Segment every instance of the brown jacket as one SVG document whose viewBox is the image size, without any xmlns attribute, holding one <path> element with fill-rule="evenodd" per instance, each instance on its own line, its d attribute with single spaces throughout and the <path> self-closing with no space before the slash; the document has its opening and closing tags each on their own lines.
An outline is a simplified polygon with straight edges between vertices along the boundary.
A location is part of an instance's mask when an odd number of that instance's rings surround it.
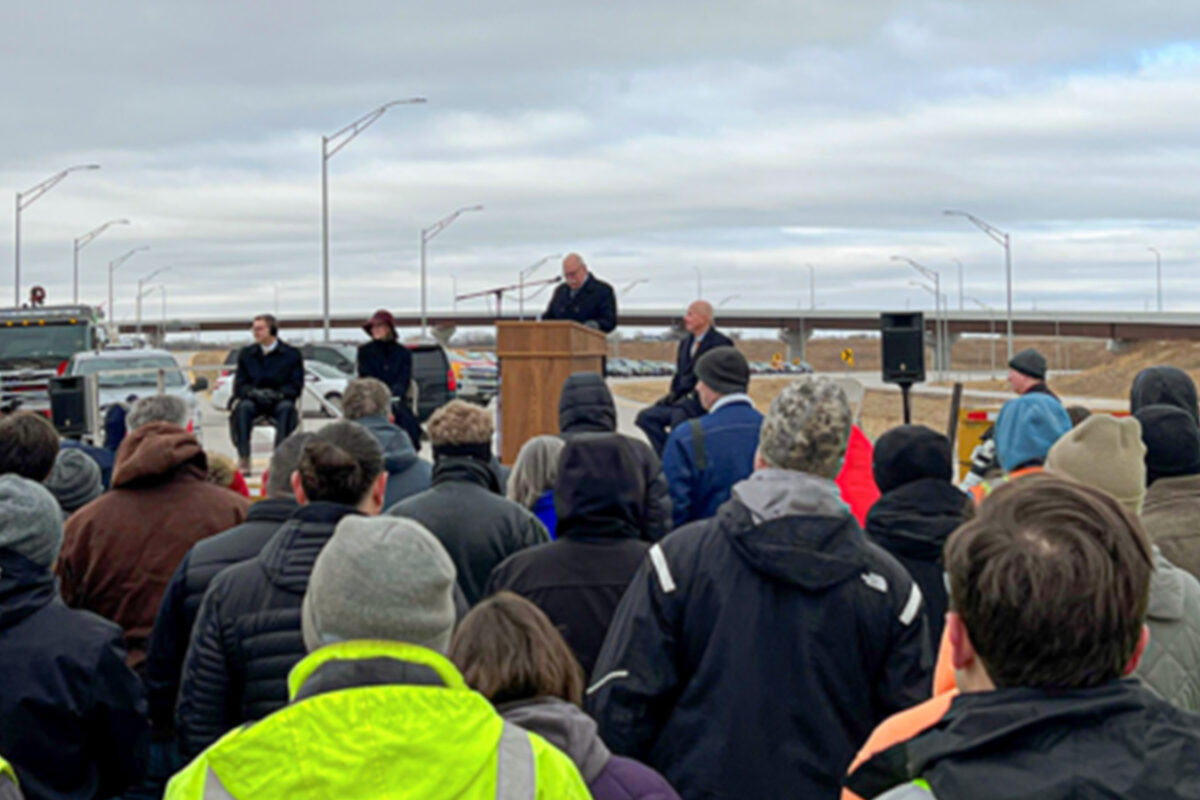
<svg viewBox="0 0 1200 800">
<path fill-rule="evenodd" d="M 1141 519 L 1143 526 L 1153 543 L 1157 544 L 1166 558 L 1175 565 L 1200 578 L 1200 475 L 1158 478 L 1148 489 Z"/>
<path fill-rule="evenodd" d="M 111 491 L 77 511 L 66 523 L 64 541 L 57 567 L 63 600 L 70 606 L 90 610 L 119 624 L 124 629 L 130 666 L 137 668 L 144 660 L 148 640 L 166 585 L 185 554 L 199 540 L 242 523 L 246 516 L 249 502 L 237 494 L 206 481 L 206 457 L 196 437 L 176 425 L 154 421 L 128 434 L 116 455 Z"/>
</svg>

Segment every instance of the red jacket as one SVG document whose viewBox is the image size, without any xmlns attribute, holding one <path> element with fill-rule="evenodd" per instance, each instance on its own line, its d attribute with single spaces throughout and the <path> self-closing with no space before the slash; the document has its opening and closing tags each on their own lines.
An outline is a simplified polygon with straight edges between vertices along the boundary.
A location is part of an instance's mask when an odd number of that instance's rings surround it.
<svg viewBox="0 0 1200 800">
<path fill-rule="evenodd" d="M 843 499 L 848 505 L 860 525 L 865 525 L 867 514 L 879 498 L 880 493 L 874 479 L 873 468 L 873 444 L 856 424 L 852 429 L 842 470 L 836 480 Z"/>
</svg>

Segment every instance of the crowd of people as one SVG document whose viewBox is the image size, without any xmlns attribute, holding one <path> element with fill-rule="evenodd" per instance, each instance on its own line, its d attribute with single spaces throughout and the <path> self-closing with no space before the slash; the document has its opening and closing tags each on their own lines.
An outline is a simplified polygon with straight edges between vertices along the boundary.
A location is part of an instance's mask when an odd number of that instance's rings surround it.
<svg viewBox="0 0 1200 800">
<path fill-rule="evenodd" d="M 711 306 L 693 303 L 671 395 L 638 418 L 653 444 L 618 432 L 615 400 L 601 375 L 576 373 L 561 388 L 559 433 L 526 441 L 510 471 L 496 461 L 492 412 L 455 399 L 427 420 L 432 464 L 398 418 L 407 384 L 389 317 L 369 320 L 368 372 L 347 387 L 343 418 L 312 432 L 296 431 L 286 392 L 247 394 L 236 431 L 267 415 L 280 431 L 256 501 L 220 468 L 188 429 L 186 407 L 172 396 L 141 397 L 129 410 L 107 483 L 103 466 L 36 414 L 15 412 L 0 423 L 0 798 L 215 798 L 374 797 L 647 800 L 741 798 L 1200 798 L 1200 404 L 1191 378 L 1170 366 L 1145 370 L 1131 389 L 1131 415 L 1072 415 L 1045 385 L 1045 359 L 1023 352 L 1011 362 L 1013 390 L 960 487 L 949 438 L 924 426 L 901 425 L 870 443 L 838 381 L 805 375 L 784 387 L 763 413 L 753 405 L 747 360 L 714 330 Z M 257 341 L 238 361 L 270 382 L 291 375 L 290 354 L 267 317 L 255 321 Z"/>
</svg>

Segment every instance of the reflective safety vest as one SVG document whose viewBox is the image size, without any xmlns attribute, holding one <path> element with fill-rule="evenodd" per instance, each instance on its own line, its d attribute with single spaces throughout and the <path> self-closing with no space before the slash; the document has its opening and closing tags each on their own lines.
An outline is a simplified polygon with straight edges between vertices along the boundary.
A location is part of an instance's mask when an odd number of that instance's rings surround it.
<svg viewBox="0 0 1200 800">
<path fill-rule="evenodd" d="M 14 770 L 10 764 L 2 758 L 0 758 L 0 800 L 21 800 L 22 795 L 19 789 L 18 781 Z"/>
<path fill-rule="evenodd" d="M 937 800 L 928 783 L 924 779 L 919 779 L 910 783 L 899 786 L 879 796 L 878 800 Z"/>
<path fill-rule="evenodd" d="M 266 718 L 229 732 L 170 781 L 165 800 L 293 800 L 310 796 L 357 798 L 389 798 L 489 800 L 590 800 L 590 793 L 571 760 L 542 739 L 504 721 L 483 696 L 469 689 L 454 666 L 446 658 L 423 648 L 394 642 L 354 641 L 322 647 L 300 662 L 288 676 L 292 704 Z M 301 687 L 320 667 L 334 661 L 368 661 L 388 658 L 431 668 L 443 682 L 442 686 L 390 684 L 347 687 L 294 700 Z"/>
<path fill-rule="evenodd" d="M 1017 470 L 994 481 L 990 482 L 986 481 L 970 488 L 969 493 L 975 505 L 979 505 L 991 494 L 997 489 L 1005 484 L 1026 476 L 1043 472 L 1045 468 L 1038 466 Z"/>
</svg>

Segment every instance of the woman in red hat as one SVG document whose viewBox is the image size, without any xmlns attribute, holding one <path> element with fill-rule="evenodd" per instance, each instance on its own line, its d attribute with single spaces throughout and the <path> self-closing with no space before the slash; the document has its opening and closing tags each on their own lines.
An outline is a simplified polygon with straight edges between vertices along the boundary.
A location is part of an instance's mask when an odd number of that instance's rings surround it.
<svg viewBox="0 0 1200 800">
<path fill-rule="evenodd" d="M 372 340 L 358 348 L 357 359 L 357 373 L 360 378 L 377 378 L 391 389 L 393 400 L 393 414 L 396 424 L 407 432 L 415 449 L 420 447 L 420 425 L 409 409 L 406 401 L 412 376 L 412 356 L 407 348 L 399 343 L 393 317 L 387 310 L 378 310 L 363 327 Z"/>
</svg>

